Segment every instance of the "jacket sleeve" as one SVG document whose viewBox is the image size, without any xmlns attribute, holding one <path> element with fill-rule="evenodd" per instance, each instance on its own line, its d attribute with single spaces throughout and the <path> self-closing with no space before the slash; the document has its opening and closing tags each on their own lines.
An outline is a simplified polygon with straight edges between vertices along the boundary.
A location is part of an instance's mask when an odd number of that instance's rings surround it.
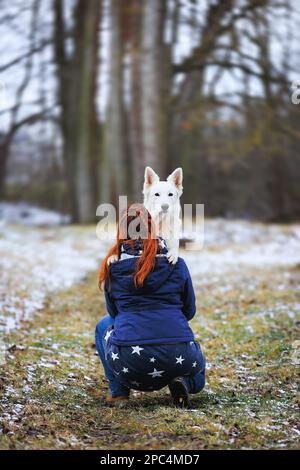
<svg viewBox="0 0 300 470">
<path fill-rule="evenodd" d="M 188 269 L 186 265 L 185 264 L 186 278 L 183 293 L 183 312 L 189 322 L 194 316 L 196 312 L 196 303 L 194 290 L 192 280 Z"/>
<path fill-rule="evenodd" d="M 111 317 L 115 318 L 117 314 L 118 313 L 113 299 L 111 295 L 107 290 L 105 286 L 105 295 L 106 307 L 107 311 Z"/>
</svg>

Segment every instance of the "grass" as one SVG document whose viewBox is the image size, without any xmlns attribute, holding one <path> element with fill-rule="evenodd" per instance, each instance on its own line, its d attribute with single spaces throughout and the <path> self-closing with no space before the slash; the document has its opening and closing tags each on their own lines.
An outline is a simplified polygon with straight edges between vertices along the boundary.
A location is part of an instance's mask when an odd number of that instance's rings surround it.
<svg viewBox="0 0 300 470">
<path fill-rule="evenodd" d="M 297 381 L 296 365 L 299 345 L 296 341 L 299 330 L 299 292 L 295 288 L 299 283 L 299 270 L 291 269 L 287 275 L 278 270 L 255 272 L 249 271 L 226 277 L 217 283 L 211 279 L 204 283 L 196 279 L 198 302 L 198 313 L 192 324 L 207 357 L 207 386 L 203 392 L 192 397 L 192 410 L 178 410 L 173 407 L 167 390 L 146 394 L 135 394 L 128 404 L 118 409 L 107 407 L 104 400 L 107 390 L 107 385 L 95 351 L 93 333 L 96 323 L 105 312 L 102 295 L 98 292 L 95 272 L 80 283 L 48 300 L 43 311 L 37 313 L 33 323 L 24 324 L 22 329 L 9 335 L 7 360 L 0 373 L 0 404 L 1 418 L 0 449 L 218 449 L 297 448 L 299 444 Z"/>
</svg>

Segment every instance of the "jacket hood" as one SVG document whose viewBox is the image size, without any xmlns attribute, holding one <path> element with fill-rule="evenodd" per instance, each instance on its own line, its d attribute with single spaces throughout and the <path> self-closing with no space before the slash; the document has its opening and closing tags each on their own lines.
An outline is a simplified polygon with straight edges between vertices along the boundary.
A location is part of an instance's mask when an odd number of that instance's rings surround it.
<svg viewBox="0 0 300 470">
<path fill-rule="evenodd" d="M 161 246 L 156 257 L 155 269 L 147 276 L 142 287 L 136 288 L 134 282 L 134 276 L 136 264 L 141 253 L 141 246 L 137 241 L 135 249 L 130 245 L 123 244 L 121 248 L 121 259 L 111 265 L 110 275 L 112 283 L 119 284 L 122 288 L 122 290 L 126 290 L 132 292 L 144 293 L 155 292 L 169 277 L 174 269 L 174 265 L 169 263 L 165 255 L 167 251 L 165 243 L 162 239 L 160 242 Z"/>
</svg>

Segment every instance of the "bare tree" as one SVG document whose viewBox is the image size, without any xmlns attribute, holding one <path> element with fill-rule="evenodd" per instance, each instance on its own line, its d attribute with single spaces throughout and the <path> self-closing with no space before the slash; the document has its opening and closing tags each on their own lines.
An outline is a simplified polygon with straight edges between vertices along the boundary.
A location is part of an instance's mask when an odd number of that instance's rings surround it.
<svg viewBox="0 0 300 470">
<path fill-rule="evenodd" d="M 161 174 L 165 173 L 166 152 L 165 139 L 165 117 L 164 115 L 166 111 L 163 107 L 162 86 L 162 82 L 165 70 L 162 53 L 164 44 L 165 12 L 166 4 L 165 0 L 144 0 L 143 6 L 142 29 L 141 45 L 143 58 L 140 65 L 141 69 L 140 75 L 141 79 L 141 115 L 142 137 L 142 157 L 143 163 L 152 166 Z"/>
<path fill-rule="evenodd" d="M 64 19 L 64 3 L 59 0 L 53 0 L 54 20 L 54 34 L 55 56 L 58 84 L 58 100 L 61 107 L 61 116 L 60 120 L 63 138 L 63 151 L 69 185 L 69 192 L 72 215 L 74 221 L 85 222 L 93 220 L 95 215 L 97 192 L 97 176 L 96 165 L 100 154 L 99 139 L 99 127 L 96 106 L 98 65 L 99 48 L 98 33 L 102 8 L 102 2 L 98 0 L 91 0 L 87 2 L 83 0 L 77 0 L 73 13 L 74 24 L 71 37 L 73 41 L 72 51 L 68 54 L 66 40 L 67 30 Z"/>
<path fill-rule="evenodd" d="M 127 189 L 126 166 L 126 146 L 124 120 L 124 93 L 123 89 L 124 79 L 124 72 L 123 61 L 124 55 L 122 37 L 122 20 L 123 10 L 121 2 L 117 0 L 110 0 L 110 28 L 109 59 L 110 64 L 109 71 L 110 83 L 105 125 L 103 135 L 103 162 L 100 173 L 100 192 L 102 200 L 116 199 L 117 195 L 126 193 Z"/>
<path fill-rule="evenodd" d="M 138 0 L 129 0 L 125 13 L 129 18 L 128 25 L 129 49 L 128 53 L 130 62 L 129 78 L 130 100 L 128 113 L 129 131 L 129 146 L 131 157 L 131 164 L 133 177 L 132 180 L 132 191 L 135 199 L 138 200 L 141 196 L 141 184 L 144 167 L 142 137 L 141 110 L 141 89 L 142 85 L 141 80 L 141 69 L 140 65 L 142 60 L 141 40 L 142 26 L 142 3 Z"/>
<path fill-rule="evenodd" d="M 257 213 L 276 218 L 288 218 L 297 211 L 295 202 L 300 200 L 298 185 L 299 106 L 291 106 L 289 82 L 292 73 L 298 72 L 293 50 L 289 49 L 290 39 L 285 43 L 285 52 L 277 62 L 272 45 L 275 35 L 279 44 L 284 34 L 277 26 L 284 10 L 297 35 L 296 12 L 292 1 L 250 0 L 126 0 L 72 0 L 68 2 L 50 0 L 53 24 L 43 24 L 39 0 L 30 0 L 26 6 L 18 2 L 19 10 L 29 15 L 31 23 L 26 29 L 26 47 L 0 63 L 0 72 L 17 68 L 20 77 L 13 106 L 0 112 L 9 116 L 9 126 L 0 139 L 0 192 L 3 196 L 6 164 L 14 138 L 21 127 L 50 119 L 56 122 L 61 132 L 63 158 L 68 196 L 68 204 L 74 221 L 87 222 L 94 219 L 96 204 L 101 201 L 115 201 L 118 195 L 125 192 L 139 200 L 144 167 L 150 165 L 163 176 L 175 165 L 182 165 L 192 179 L 184 194 L 191 200 L 208 200 L 213 214 L 225 214 L 231 207 L 237 214 L 250 205 L 252 189 L 261 194 L 261 204 L 256 203 Z M 44 84 L 55 63 L 56 95 L 49 100 Z M 16 13 L 4 8 L 0 15 L 0 21 L 12 22 L 17 29 Z M 37 97 L 31 108 L 25 106 L 25 95 L 34 82 Z M 98 86 L 107 71 L 108 91 Z M 108 103 L 104 112 L 99 118 L 97 107 L 104 108 L 102 100 Z M 235 90 L 226 90 L 228 82 L 235 83 Z M 102 44 L 108 44 L 108 50 L 103 55 Z M 36 57 L 42 62 L 36 67 Z M 218 93 L 219 83 L 224 88 Z M 41 60 L 45 51 L 46 61 Z M 49 50 L 55 53 L 49 58 Z M 99 64 L 99 56 L 104 62 Z"/>
<path fill-rule="evenodd" d="M 6 168 L 10 153 L 12 143 L 17 132 L 23 127 L 35 124 L 42 120 L 53 119 L 52 109 L 47 109 L 45 104 L 38 101 L 31 103 L 33 109 L 39 106 L 39 111 L 31 109 L 25 113 L 23 109 L 25 93 L 32 79 L 33 71 L 33 64 L 35 56 L 42 51 L 45 47 L 49 46 L 49 41 L 44 40 L 37 43 L 37 35 L 41 3 L 40 0 L 33 0 L 30 6 L 30 21 L 29 28 L 28 47 L 25 53 L 16 58 L 1 65 L 0 72 L 5 72 L 21 63 L 23 64 L 23 76 L 15 92 L 14 103 L 10 108 L 1 110 L 0 116 L 7 115 L 8 127 L 0 136 L 0 196 L 2 199 L 5 195 L 5 190 Z M 14 21 L 17 17 L 13 15 L 5 16 L 1 18 L 1 23 Z M 17 10 L 16 15 L 22 14 L 22 8 Z"/>
</svg>

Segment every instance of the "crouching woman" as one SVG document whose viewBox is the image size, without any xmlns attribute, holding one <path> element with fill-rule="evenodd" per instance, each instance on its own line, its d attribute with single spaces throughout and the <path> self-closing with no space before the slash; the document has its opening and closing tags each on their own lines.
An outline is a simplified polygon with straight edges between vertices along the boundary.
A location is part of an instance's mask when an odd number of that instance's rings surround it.
<svg viewBox="0 0 300 470">
<path fill-rule="evenodd" d="M 137 205 L 135 209 L 131 205 L 130 214 L 125 212 L 121 221 L 123 229 L 118 228 L 116 244 L 112 247 L 102 263 L 99 276 L 99 285 L 104 287 L 105 296 L 108 315 L 101 319 L 96 328 L 96 347 L 104 368 L 111 394 L 106 400 L 111 403 L 129 399 L 130 389 L 144 391 L 153 391 L 168 386 L 175 406 L 189 407 L 189 394 L 199 393 L 205 385 L 205 358 L 188 322 L 194 317 L 196 311 L 194 290 L 188 268 L 181 257 L 175 265 L 169 263 L 166 256 L 167 250 L 163 240 L 155 237 L 155 228 L 150 214 Z M 135 224 L 139 235 L 133 238 L 127 236 L 130 224 Z M 112 264 L 108 263 L 115 256 L 117 261 Z"/>
</svg>

